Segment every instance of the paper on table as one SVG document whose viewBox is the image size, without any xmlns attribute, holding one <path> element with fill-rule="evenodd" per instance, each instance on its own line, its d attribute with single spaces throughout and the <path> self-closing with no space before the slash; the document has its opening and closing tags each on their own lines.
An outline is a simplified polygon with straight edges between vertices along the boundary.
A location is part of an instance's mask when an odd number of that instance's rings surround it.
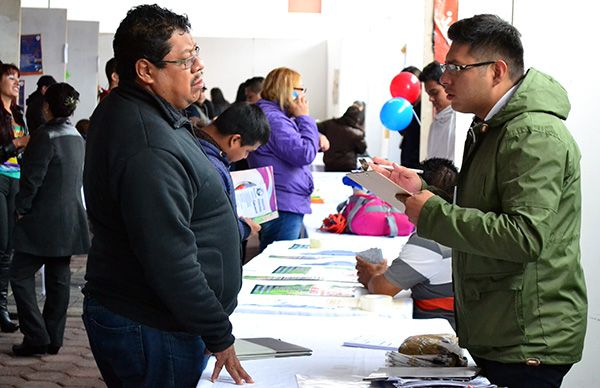
<svg viewBox="0 0 600 388">
<path fill-rule="evenodd" d="M 370 349 L 375 349 L 391 351 L 397 351 L 400 343 L 396 344 L 388 339 L 390 338 L 381 338 L 369 337 L 360 335 L 352 339 L 343 343 L 343 346 L 350 347 L 356 347 Z"/>
</svg>

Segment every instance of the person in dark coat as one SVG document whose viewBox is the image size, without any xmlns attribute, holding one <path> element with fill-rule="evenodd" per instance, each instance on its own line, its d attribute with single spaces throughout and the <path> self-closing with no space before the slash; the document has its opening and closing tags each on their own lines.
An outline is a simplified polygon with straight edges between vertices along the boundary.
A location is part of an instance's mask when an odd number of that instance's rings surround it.
<svg viewBox="0 0 600 388">
<path fill-rule="evenodd" d="M 15 251 L 11 268 L 11 282 L 17 308 L 21 332 L 25 335 L 22 344 L 13 346 L 13 353 L 18 356 L 49 353 L 56 354 L 62 345 L 70 292 L 70 256 L 87 253 L 90 244 L 85 210 L 83 206 L 81 193 L 84 156 L 84 140 L 69 120 L 76 107 L 79 93 L 68 83 L 58 83 L 49 87 L 44 96 L 43 111 L 48 121 L 34 132 L 26 149 L 21 167 L 21 175 L 16 202 L 17 221 L 14 234 L 14 245 Z M 45 270 L 46 298 L 42 315 L 38 307 L 35 286 L 35 274 L 44 264 Z"/>
<path fill-rule="evenodd" d="M 416 117 L 413 117 L 409 124 L 400 134 L 402 137 L 400 145 L 401 154 L 400 155 L 401 165 L 410 168 L 419 168 L 420 164 L 420 127 L 421 98 L 420 97 L 413 103 L 413 107 Z M 409 72 L 413 74 L 418 78 L 422 72 L 419 69 L 413 66 L 408 66 L 401 71 L 405 72 Z"/>
<path fill-rule="evenodd" d="M 50 75 L 42 75 L 37 82 L 37 88 L 33 93 L 29 95 L 26 101 L 26 120 L 27 126 L 31 132 L 35 131 L 40 126 L 46 122 L 42 111 L 44 99 L 44 95 L 48 87 L 56 83 L 56 80 Z"/>
<path fill-rule="evenodd" d="M 325 171 L 333 171 L 346 172 L 356 169 L 357 155 L 364 153 L 367 147 L 365 139 L 364 122 L 365 115 L 364 108 L 364 103 L 357 101 L 347 109 L 342 117 L 328 120 L 318 123 L 319 132 L 326 136 L 330 143 L 330 149 L 324 152 L 323 160 L 325 165 Z"/>
<path fill-rule="evenodd" d="M 236 214 L 219 176 L 192 133 L 192 125 L 180 112 L 197 99 L 204 84 L 199 48 L 190 32 L 191 26 L 187 17 L 155 5 L 141 5 L 131 9 L 118 27 L 113 42 L 120 83 L 93 112 L 87 139 L 84 184 L 86 204 L 94 235 L 88 257 L 84 288 L 83 319 L 93 355 L 106 384 L 110 387 L 126 386 L 195 387 L 212 352 L 216 359 L 211 377 L 214 382 L 225 367 L 236 384 L 253 382 L 235 354 L 233 329 L 229 316 L 236 306 L 242 279 L 239 232 Z M 143 344 L 143 351 L 135 351 L 130 344 Z"/>
</svg>

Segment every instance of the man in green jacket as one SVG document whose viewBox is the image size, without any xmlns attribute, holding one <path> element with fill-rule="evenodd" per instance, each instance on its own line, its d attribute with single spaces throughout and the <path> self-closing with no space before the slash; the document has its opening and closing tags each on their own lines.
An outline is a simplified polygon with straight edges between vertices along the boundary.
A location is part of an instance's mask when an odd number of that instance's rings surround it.
<svg viewBox="0 0 600 388">
<path fill-rule="evenodd" d="M 441 81 L 455 110 L 476 115 L 467 138 L 456 194 L 456 203 L 451 205 L 425 188 L 416 174 L 396 165 L 393 171 L 374 168 L 416 194 L 405 198 L 406 213 L 424 238 L 432 239 L 453 249 L 453 270 L 457 331 L 461 345 L 469 350 L 486 377 L 499 386 L 520 387 L 558 387 L 573 364 L 581 359 L 587 320 L 587 300 L 579 248 L 581 209 L 579 149 L 564 124 L 570 109 L 566 91 L 552 78 L 534 69 L 523 71 L 523 51 L 519 31 L 495 15 L 479 15 L 453 23 L 448 32 L 452 43 L 447 56 Z"/>
</svg>

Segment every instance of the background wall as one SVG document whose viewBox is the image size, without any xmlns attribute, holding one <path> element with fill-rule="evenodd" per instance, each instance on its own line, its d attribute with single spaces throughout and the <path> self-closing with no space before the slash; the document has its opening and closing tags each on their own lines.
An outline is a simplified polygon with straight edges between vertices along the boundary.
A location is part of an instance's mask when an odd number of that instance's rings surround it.
<svg viewBox="0 0 600 388">
<path fill-rule="evenodd" d="M 67 9 L 22 8 L 21 34 L 41 34 L 43 63 L 43 70 L 44 74 L 51 75 L 59 82 L 64 82 L 66 66 L 64 54 L 67 40 Z M 37 88 L 36 83 L 40 75 L 21 76 L 25 83 L 25 98 Z"/>
<path fill-rule="evenodd" d="M 66 81 L 72 85 L 80 94 L 80 101 L 74 114 L 72 121 L 74 125 L 80 118 L 88 118 L 96 107 L 97 101 L 96 95 L 98 82 L 98 36 L 99 22 L 72 21 L 68 21 L 68 31 L 67 35 L 68 47 L 68 56 L 67 73 L 69 76 Z"/>
<path fill-rule="evenodd" d="M 21 0 L 3 0 L 0 3 L 0 35 L 3 39 L 0 39 L 0 59 L 7 63 L 13 63 L 18 65 L 20 54 L 20 38 L 19 34 L 21 30 Z"/>
</svg>

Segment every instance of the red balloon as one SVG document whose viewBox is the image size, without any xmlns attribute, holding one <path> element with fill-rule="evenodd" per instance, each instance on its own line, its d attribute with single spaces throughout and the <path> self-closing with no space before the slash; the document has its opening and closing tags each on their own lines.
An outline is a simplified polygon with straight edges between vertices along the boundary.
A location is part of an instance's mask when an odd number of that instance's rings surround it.
<svg viewBox="0 0 600 388">
<path fill-rule="evenodd" d="M 407 100 L 412 104 L 419 98 L 421 91 L 421 85 L 419 79 L 413 74 L 409 72 L 401 72 L 392 79 L 390 86 L 390 90 L 392 97 L 396 98 L 399 97 L 403 98 Z"/>
</svg>

